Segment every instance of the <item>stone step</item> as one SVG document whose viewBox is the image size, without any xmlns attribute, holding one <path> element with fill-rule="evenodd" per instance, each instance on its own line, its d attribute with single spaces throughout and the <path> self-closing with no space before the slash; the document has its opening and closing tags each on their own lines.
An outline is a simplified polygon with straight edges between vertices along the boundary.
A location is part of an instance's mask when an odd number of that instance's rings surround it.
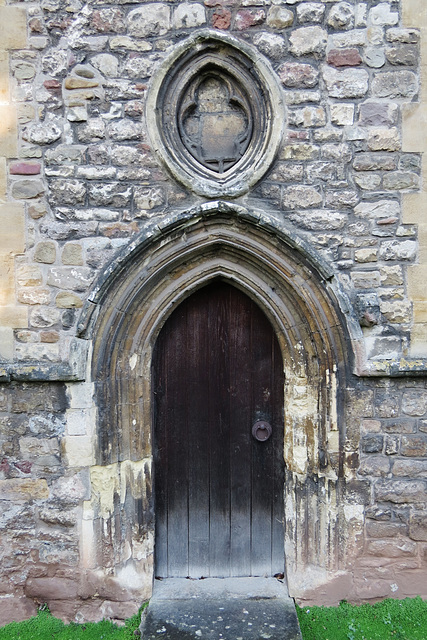
<svg viewBox="0 0 427 640">
<path fill-rule="evenodd" d="M 140 629 L 142 640 L 302 640 L 294 603 L 288 594 L 286 585 L 281 581 L 274 578 L 210 578 L 198 580 L 169 578 L 155 581 L 152 598 L 143 618 Z"/>
</svg>

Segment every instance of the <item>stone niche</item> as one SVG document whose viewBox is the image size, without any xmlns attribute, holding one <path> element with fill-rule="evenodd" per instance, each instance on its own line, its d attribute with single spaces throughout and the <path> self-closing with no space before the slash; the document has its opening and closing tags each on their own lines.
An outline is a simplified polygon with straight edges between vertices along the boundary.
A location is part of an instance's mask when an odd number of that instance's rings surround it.
<svg viewBox="0 0 427 640">
<path fill-rule="evenodd" d="M 154 148 L 175 178 L 197 194 L 207 196 L 239 196 L 246 192 L 266 173 L 275 157 L 282 139 L 285 117 L 282 93 L 275 75 L 268 61 L 249 45 L 226 34 L 203 30 L 178 45 L 164 62 L 153 82 L 147 101 L 147 123 Z"/>
</svg>

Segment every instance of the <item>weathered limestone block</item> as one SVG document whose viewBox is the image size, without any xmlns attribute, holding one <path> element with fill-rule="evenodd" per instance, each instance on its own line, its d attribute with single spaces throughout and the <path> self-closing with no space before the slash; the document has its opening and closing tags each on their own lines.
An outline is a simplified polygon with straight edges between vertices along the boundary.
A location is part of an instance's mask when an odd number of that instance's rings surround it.
<svg viewBox="0 0 427 640">
<path fill-rule="evenodd" d="M 406 45 L 401 44 L 386 48 L 385 54 L 388 61 L 393 65 L 414 66 L 417 64 L 418 55 L 418 50 L 416 46 L 412 45 Z"/>
<path fill-rule="evenodd" d="M 24 304 L 33 305 L 38 305 L 49 304 L 51 296 L 50 291 L 51 290 L 40 287 L 33 287 L 25 289 L 20 289 L 17 294 L 18 301 Z"/>
<path fill-rule="evenodd" d="M 106 184 L 91 184 L 88 189 L 89 199 L 89 204 L 96 207 L 103 206 L 123 207 L 129 205 L 131 197 L 132 191 L 131 187 L 115 182 L 111 182 Z"/>
<path fill-rule="evenodd" d="M 328 91 L 331 97 L 340 98 L 360 98 L 365 96 L 368 90 L 369 76 L 367 72 L 363 69 L 347 69 L 339 71 L 332 68 L 323 66 L 323 77 Z"/>
<path fill-rule="evenodd" d="M 324 109 L 321 107 L 307 107 L 309 106 L 303 108 L 290 110 L 288 112 L 288 121 L 291 126 L 301 127 L 299 126 L 308 127 L 321 127 L 326 125 L 326 115 Z"/>
<path fill-rule="evenodd" d="M 343 228 L 347 221 L 347 216 L 343 213 L 326 209 L 307 209 L 301 212 L 297 211 L 292 212 L 288 217 L 292 222 L 300 227 L 314 231 L 320 231 L 340 229 Z"/>
<path fill-rule="evenodd" d="M 90 118 L 85 124 L 78 127 L 77 132 L 77 137 L 80 142 L 95 142 L 105 137 L 105 133 L 106 127 L 105 122 L 100 118 Z"/>
<path fill-rule="evenodd" d="M 390 470 L 390 460 L 386 457 L 382 455 L 375 456 L 363 457 L 361 461 L 359 466 L 358 473 L 363 476 L 385 477 L 389 474 Z"/>
<path fill-rule="evenodd" d="M 287 44 L 283 37 L 277 34 L 266 32 L 258 32 L 254 37 L 253 41 L 255 46 L 266 56 L 274 60 L 279 60 L 284 57 L 287 51 Z"/>
<path fill-rule="evenodd" d="M 405 414 L 413 416 L 423 416 L 427 411 L 427 392 L 422 390 L 414 391 L 407 391 L 403 394 L 402 401 L 402 410 Z"/>
<path fill-rule="evenodd" d="M 41 271 L 39 267 L 35 265 L 20 265 L 16 270 L 17 285 L 22 286 L 38 286 L 42 284 L 43 280 Z"/>
<path fill-rule="evenodd" d="M 87 267 L 75 267 L 52 267 L 49 272 L 47 280 L 47 284 L 58 288 L 80 292 L 86 291 L 90 286 L 95 276 L 94 271 Z"/>
<path fill-rule="evenodd" d="M 43 182 L 39 180 L 32 179 L 26 179 L 22 180 L 18 180 L 13 182 L 11 191 L 12 197 L 18 200 L 21 199 L 30 199 L 38 197 L 44 194 L 45 188 Z"/>
<path fill-rule="evenodd" d="M 297 5 L 297 14 L 298 22 L 302 24 L 305 23 L 318 23 L 322 22 L 325 11 L 325 5 L 319 2 L 308 2 Z"/>
<path fill-rule="evenodd" d="M 15 478 L 13 479 L 0 480 L 0 494 L 3 500 L 18 502 L 32 500 L 41 500 L 49 498 L 49 491 L 47 483 L 45 479 L 31 479 Z"/>
<path fill-rule="evenodd" d="M 426 498 L 426 483 L 420 480 L 406 480 L 396 479 L 392 480 L 382 480 L 375 484 L 375 496 L 378 501 L 388 501 L 399 504 L 409 502 L 407 503 L 425 502 Z"/>
<path fill-rule="evenodd" d="M 49 241 L 45 241 L 37 243 L 34 255 L 34 260 L 40 263 L 51 264 L 55 262 L 56 258 L 56 243 Z"/>
<path fill-rule="evenodd" d="M 112 122 L 108 127 L 108 133 L 111 139 L 117 141 L 133 140 L 137 140 L 141 139 L 142 135 L 142 125 L 129 119 L 123 119 L 116 122 Z"/>
<path fill-rule="evenodd" d="M 89 500 L 91 497 L 91 489 L 89 475 L 85 470 L 66 477 L 60 478 L 52 484 L 51 493 L 53 498 L 60 500 L 63 503 L 71 504 L 73 505 L 78 504 L 83 500 Z M 84 438 L 83 442 L 88 442 L 89 438 Z M 84 458 L 87 459 L 87 453 L 86 451 Z M 66 440 L 73 440 L 73 438 L 69 438 Z M 82 440 L 78 438 L 76 439 L 82 442 Z"/>
<path fill-rule="evenodd" d="M 58 436 L 64 432 L 65 426 L 64 416 L 51 413 L 50 414 L 36 415 L 31 416 L 28 423 L 30 432 L 36 435 L 48 438 Z"/>
<path fill-rule="evenodd" d="M 374 97 L 394 99 L 411 98 L 418 92 L 418 83 L 417 76 L 411 71 L 402 70 L 380 73 L 375 75 L 372 82 L 372 94 Z"/>
<path fill-rule="evenodd" d="M 64 265 L 73 265 L 80 266 L 84 264 L 83 257 L 83 252 L 82 247 L 79 243 L 68 242 L 64 247 L 62 251 L 61 260 Z"/>
<path fill-rule="evenodd" d="M 406 301 L 380 301 L 380 309 L 383 315 L 388 319 L 390 323 L 407 323 L 411 321 L 412 315 L 412 306 L 410 302 Z"/>
<path fill-rule="evenodd" d="M 290 44 L 290 50 L 293 55 L 298 57 L 306 55 L 312 55 L 316 58 L 319 59 L 323 57 L 325 53 L 327 44 L 327 32 L 319 26 L 311 26 L 307 27 L 302 27 L 297 29 L 292 32 L 289 38 Z"/>
<path fill-rule="evenodd" d="M 356 206 L 354 211 L 356 216 L 363 218 L 381 219 L 382 218 L 388 219 L 389 218 L 394 218 L 399 219 L 400 215 L 400 203 L 396 200 L 380 200 L 373 202 L 361 202 Z"/>
<path fill-rule="evenodd" d="M 399 130 L 395 127 L 387 128 L 373 128 L 368 131 L 368 148 L 372 151 L 398 151 L 401 147 L 401 143 Z"/>
<path fill-rule="evenodd" d="M 167 4 L 161 3 L 146 3 L 143 7 L 132 10 L 127 16 L 127 24 L 129 35 L 138 38 L 144 38 L 154 36 L 164 35 L 170 30 L 170 9 Z"/>
<path fill-rule="evenodd" d="M 84 182 L 76 180 L 56 179 L 50 181 L 50 191 L 49 196 L 52 204 L 57 205 L 62 205 L 66 204 L 73 205 L 80 205 L 85 203 L 86 197 L 86 186 Z"/>
<path fill-rule="evenodd" d="M 351 274 L 351 279 L 353 286 L 357 289 L 366 289 L 377 288 L 380 284 L 380 275 L 379 271 L 375 270 L 373 271 L 353 271 Z"/>
<path fill-rule="evenodd" d="M 369 12 L 369 24 L 373 26 L 381 26 L 394 25 L 398 23 L 399 19 L 399 15 L 397 11 L 393 11 L 388 2 L 382 2 L 375 6 L 371 8 Z"/>
<path fill-rule="evenodd" d="M 415 258 L 417 250 L 417 243 L 412 240 L 398 241 L 400 240 L 392 240 L 388 241 L 384 241 L 380 248 L 380 257 L 384 260 L 390 260 L 405 261 L 412 260 Z"/>
<path fill-rule="evenodd" d="M 420 39 L 420 33 L 418 29 L 408 29 L 396 27 L 397 28 L 393 28 L 387 29 L 386 34 L 386 40 L 389 42 L 394 42 L 408 44 L 417 44 Z"/>
<path fill-rule="evenodd" d="M 293 144 L 287 145 L 281 150 L 280 159 L 287 160 L 313 160 L 319 158 L 320 149 L 318 145 L 300 143 Z"/>
<path fill-rule="evenodd" d="M 55 301 L 58 308 L 66 309 L 79 308 L 83 307 L 83 302 L 81 298 L 76 294 L 66 291 L 68 292 L 62 292 L 57 295 Z"/>
<path fill-rule="evenodd" d="M 292 11 L 280 6 L 276 5 L 269 8 L 266 21 L 268 26 L 273 29 L 284 29 L 292 25 L 294 20 L 294 15 Z"/>
<path fill-rule="evenodd" d="M 416 173 L 410 172 L 394 172 L 384 176 L 383 181 L 383 185 L 384 189 L 398 191 L 396 190 L 419 189 L 419 184 L 420 178 Z"/>
<path fill-rule="evenodd" d="M 173 15 L 172 25 L 175 29 L 188 28 L 193 28 L 198 27 L 206 23 L 206 17 L 205 10 L 202 4 L 182 2 L 175 8 Z"/>
<path fill-rule="evenodd" d="M 312 65 L 292 62 L 284 62 L 278 69 L 278 74 L 281 81 L 285 87 L 300 88 L 312 88 L 318 84 L 319 72 Z"/>
<path fill-rule="evenodd" d="M 354 25 L 354 7 L 350 3 L 346 2 L 339 2 L 333 6 L 329 12 L 327 23 L 328 21 L 328 25 L 335 29 L 343 30 L 352 29 Z"/>
<path fill-rule="evenodd" d="M 51 119 L 41 123 L 33 123 L 24 128 L 22 135 L 23 139 L 34 144 L 43 145 L 51 144 L 59 139 L 62 134 L 62 128 L 58 119 Z"/>
<path fill-rule="evenodd" d="M 398 117 L 398 108 L 395 103 L 383 102 L 377 102 L 367 101 L 360 105 L 359 112 L 360 123 L 362 126 L 387 127 L 395 125 Z"/>
</svg>

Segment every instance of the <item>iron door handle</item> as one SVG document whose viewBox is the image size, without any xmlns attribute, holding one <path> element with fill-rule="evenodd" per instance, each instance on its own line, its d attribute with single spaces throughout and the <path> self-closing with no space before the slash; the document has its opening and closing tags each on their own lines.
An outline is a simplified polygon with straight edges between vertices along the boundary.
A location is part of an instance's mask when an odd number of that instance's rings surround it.
<svg viewBox="0 0 427 640">
<path fill-rule="evenodd" d="M 253 425 L 252 430 L 252 434 L 255 439 L 261 442 L 263 442 L 269 439 L 272 433 L 272 426 L 267 422 L 263 420 L 259 420 Z"/>
</svg>

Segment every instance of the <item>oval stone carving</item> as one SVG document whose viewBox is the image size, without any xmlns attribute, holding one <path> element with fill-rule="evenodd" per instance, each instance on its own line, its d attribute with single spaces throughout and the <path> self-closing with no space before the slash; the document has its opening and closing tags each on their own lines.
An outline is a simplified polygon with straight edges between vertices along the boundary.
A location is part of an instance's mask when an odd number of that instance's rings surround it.
<svg viewBox="0 0 427 640">
<path fill-rule="evenodd" d="M 185 94 L 178 118 L 180 135 L 185 146 L 195 159 L 206 167 L 221 174 L 232 167 L 244 154 L 251 140 L 252 128 L 252 116 L 248 98 L 232 80 L 224 75 L 214 74 L 209 71 L 200 78 L 197 78 Z"/>
<path fill-rule="evenodd" d="M 238 196 L 249 190 L 269 168 L 277 152 L 282 136 L 285 117 L 281 90 L 276 77 L 268 62 L 262 58 L 257 50 L 229 35 L 204 29 L 178 45 L 154 76 L 147 99 L 147 122 L 153 147 L 175 178 L 197 194 L 209 196 Z"/>
</svg>

